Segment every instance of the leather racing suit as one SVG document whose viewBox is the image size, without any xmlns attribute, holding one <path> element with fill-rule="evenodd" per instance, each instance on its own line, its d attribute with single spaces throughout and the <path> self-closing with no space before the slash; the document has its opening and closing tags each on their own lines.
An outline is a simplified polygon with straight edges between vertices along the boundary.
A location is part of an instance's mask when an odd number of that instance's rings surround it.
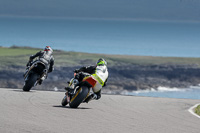
<svg viewBox="0 0 200 133">
<path fill-rule="evenodd" d="M 51 51 L 40 51 L 38 52 L 34 55 L 30 56 L 29 63 L 28 61 L 27 66 L 31 66 L 32 65 L 32 61 L 37 57 L 38 57 L 38 61 L 39 60 L 45 64 L 49 74 L 51 72 L 53 71 L 54 59 L 54 58 Z"/>
<path fill-rule="evenodd" d="M 94 94 L 92 94 L 83 102 L 88 102 L 92 99 L 96 99 L 97 100 L 101 98 L 101 88 L 105 86 L 106 86 L 107 81 L 108 77 L 108 71 L 107 66 L 103 65 L 105 66 L 94 66 L 82 67 L 79 69 L 74 71 L 77 72 L 75 73 L 82 72 L 88 73 L 90 74 L 98 81 L 93 89 Z M 82 75 L 77 75 L 75 78 L 79 80 L 79 82 L 83 80 L 84 76 Z M 94 97 L 94 95 L 95 93 L 96 97 Z"/>
</svg>

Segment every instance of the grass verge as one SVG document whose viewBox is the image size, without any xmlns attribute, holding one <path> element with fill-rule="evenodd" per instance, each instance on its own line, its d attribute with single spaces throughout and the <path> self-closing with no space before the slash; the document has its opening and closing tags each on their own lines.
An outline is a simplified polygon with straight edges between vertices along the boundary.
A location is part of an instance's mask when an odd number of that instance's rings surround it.
<svg viewBox="0 0 200 133">
<path fill-rule="evenodd" d="M 199 115 L 200 117 L 200 105 L 198 105 L 195 109 L 195 113 Z"/>
<path fill-rule="evenodd" d="M 160 57 L 144 56 L 124 55 L 115 55 L 99 54 L 95 54 L 76 52 L 75 52 L 55 50 L 54 53 L 55 62 L 55 66 L 59 67 L 60 66 L 67 66 L 86 65 L 90 65 L 95 64 L 96 61 L 100 58 L 105 58 L 107 61 L 109 66 L 118 66 L 135 64 L 138 65 L 154 65 L 167 64 L 186 65 L 190 64 L 190 65 L 194 64 L 200 66 L 200 58 L 193 58 L 173 57 Z M 28 47 L 9 47 L 11 48 L 0 47 L 0 68 L 10 66 L 25 66 L 30 56 L 43 49 L 32 48 Z"/>
</svg>

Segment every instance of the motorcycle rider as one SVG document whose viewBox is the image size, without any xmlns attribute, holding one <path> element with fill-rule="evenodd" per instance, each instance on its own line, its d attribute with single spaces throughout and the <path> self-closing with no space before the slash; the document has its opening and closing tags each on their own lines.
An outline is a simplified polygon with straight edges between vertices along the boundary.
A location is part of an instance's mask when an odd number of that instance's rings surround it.
<svg viewBox="0 0 200 133">
<path fill-rule="evenodd" d="M 107 81 L 108 77 L 108 73 L 107 64 L 106 60 L 102 58 L 100 58 L 97 62 L 95 66 L 81 67 L 80 69 L 76 69 L 74 72 L 76 73 L 83 72 L 91 74 L 92 76 L 93 77 L 98 81 L 95 86 L 96 87 L 92 88 L 94 93 L 88 96 L 83 102 L 87 102 L 87 104 L 90 100 L 94 99 L 97 100 L 101 98 L 101 88 L 105 86 L 106 86 Z M 78 79 L 79 82 L 81 82 L 85 76 L 83 75 L 85 74 L 80 73 L 75 76 L 75 79 Z"/>
<path fill-rule="evenodd" d="M 36 55 L 31 55 L 28 62 L 26 66 L 27 66 L 27 71 L 32 64 L 33 64 L 33 60 L 37 57 L 38 57 L 38 61 L 39 60 L 45 64 L 47 69 L 48 69 L 48 71 L 41 79 L 38 83 L 40 84 L 38 85 L 41 85 L 44 79 L 47 78 L 47 73 L 48 73 L 52 72 L 54 68 L 53 69 L 54 62 L 54 58 L 52 54 L 53 54 L 53 51 L 51 47 L 50 46 L 46 46 L 44 49 L 44 51 L 40 51 L 35 54 Z"/>
</svg>

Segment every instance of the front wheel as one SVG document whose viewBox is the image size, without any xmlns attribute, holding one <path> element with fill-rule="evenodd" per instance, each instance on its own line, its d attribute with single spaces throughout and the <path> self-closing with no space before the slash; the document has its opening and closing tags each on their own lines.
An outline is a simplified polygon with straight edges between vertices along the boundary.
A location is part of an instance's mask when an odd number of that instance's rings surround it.
<svg viewBox="0 0 200 133">
<path fill-rule="evenodd" d="M 66 106 L 69 102 L 68 103 L 69 99 L 67 95 L 65 95 L 65 96 L 62 100 L 61 104 L 62 106 Z"/>
<path fill-rule="evenodd" d="M 38 75 L 33 73 L 33 75 L 32 73 L 26 82 L 25 80 L 25 84 L 23 88 L 23 91 L 30 91 L 30 90 L 34 85 L 37 80 L 38 76 Z"/>
<path fill-rule="evenodd" d="M 79 88 L 76 93 L 72 98 L 70 101 L 69 106 L 72 108 L 76 108 L 81 104 L 88 94 L 89 92 L 89 88 L 85 86 L 83 86 Z"/>
</svg>

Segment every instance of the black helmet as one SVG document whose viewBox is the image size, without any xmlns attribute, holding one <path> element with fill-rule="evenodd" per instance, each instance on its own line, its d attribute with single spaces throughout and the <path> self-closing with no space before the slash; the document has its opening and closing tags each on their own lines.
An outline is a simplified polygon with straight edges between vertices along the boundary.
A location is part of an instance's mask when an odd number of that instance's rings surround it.
<svg viewBox="0 0 200 133">
<path fill-rule="evenodd" d="M 105 59 L 101 58 L 97 61 L 96 65 L 99 66 L 101 66 L 106 65 L 107 67 L 107 63 Z"/>
</svg>

